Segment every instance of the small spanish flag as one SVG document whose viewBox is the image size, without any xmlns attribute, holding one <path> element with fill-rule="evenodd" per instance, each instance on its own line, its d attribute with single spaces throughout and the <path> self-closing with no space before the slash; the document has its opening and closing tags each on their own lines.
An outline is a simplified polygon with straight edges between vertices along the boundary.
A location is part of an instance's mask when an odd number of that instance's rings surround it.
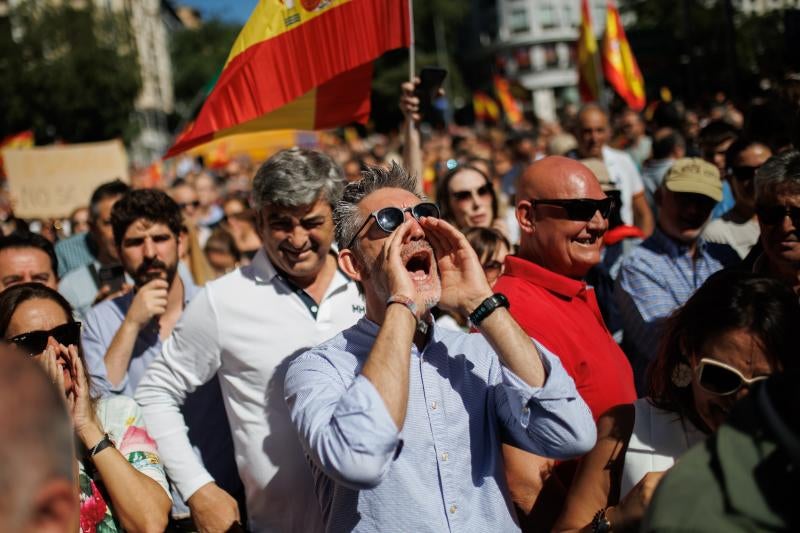
<svg viewBox="0 0 800 533">
<path fill-rule="evenodd" d="M 601 74 L 599 68 L 600 62 L 598 44 L 594 34 L 588 0 L 581 0 L 581 21 L 577 46 L 577 58 L 579 91 L 583 102 L 593 102 L 598 100 L 600 95 Z"/>
<path fill-rule="evenodd" d="M 309 130 L 333 128 L 352 122 L 367 122 L 369 110 L 373 60 L 388 50 L 410 46 L 408 0 L 260 0 L 236 41 L 220 76 L 197 117 L 180 135 L 165 157 L 171 157 L 200 144 L 228 135 L 276 129 L 300 129 Z"/>
<path fill-rule="evenodd" d="M 1 152 L 6 149 L 21 149 L 32 148 L 34 145 L 34 132 L 31 130 L 27 130 L 22 132 L 10 135 L 0 140 L 0 177 L 4 176 L 4 163 Z"/>
<path fill-rule="evenodd" d="M 483 122 L 498 122 L 500 115 L 500 111 L 496 101 L 484 92 L 476 91 L 473 95 L 473 106 L 476 120 Z"/>
<path fill-rule="evenodd" d="M 626 36 L 618 10 L 613 0 L 608 0 L 606 26 L 602 47 L 602 58 L 604 74 L 610 84 L 631 109 L 638 112 L 644 109 L 646 101 L 644 82 L 643 78 Z"/>
<path fill-rule="evenodd" d="M 501 76 L 495 76 L 494 81 L 495 93 L 501 105 L 507 121 L 510 125 L 515 126 L 520 124 L 523 120 L 523 114 L 517 102 L 511 93 L 509 81 Z"/>
</svg>

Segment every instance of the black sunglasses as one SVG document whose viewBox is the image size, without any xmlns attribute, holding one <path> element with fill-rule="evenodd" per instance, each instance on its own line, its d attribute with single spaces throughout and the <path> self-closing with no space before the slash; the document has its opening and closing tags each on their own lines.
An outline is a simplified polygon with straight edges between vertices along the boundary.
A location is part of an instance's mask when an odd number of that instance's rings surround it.
<svg viewBox="0 0 800 533">
<path fill-rule="evenodd" d="M 592 219 L 598 210 L 604 219 L 608 217 L 614 205 L 614 201 L 612 197 L 607 197 L 601 200 L 584 198 L 578 199 L 531 199 L 530 201 L 533 207 L 540 205 L 550 205 L 560 207 L 564 209 L 569 220 L 586 222 Z"/>
<path fill-rule="evenodd" d="M 787 215 L 795 225 L 800 225 L 800 207 L 790 206 L 773 205 L 771 206 L 758 206 L 756 209 L 756 213 L 760 222 L 769 225 L 775 225 L 781 223 Z"/>
<path fill-rule="evenodd" d="M 700 361 L 696 370 L 698 383 L 703 389 L 710 393 L 718 395 L 730 395 L 736 393 L 744 386 L 750 387 L 757 382 L 765 380 L 769 376 L 759 376 L 749 379 L 744 377 L 738 369 L 716 360 L 703 357 Z"/>
<path fill-rule="evenodd" d="M 471 199 L 473 195 L 473 191 L 478 197 L 483 197 L 491 195 L 492 191 L 492 186 L 487 183 L 477 189 L 473 190 L 469 190 L 455 191 L 451 193 L 454 199 L 459 202 L 465 201 Z"/>
<path fill-rule="evenodd" d="M 66 346 L 73 345 L 78 345 L 80 338 L 81 322 L 72 322 L 55 327 L 48 331 L 38 330 L 25 333 L 18 335 L 7 340 L 7 342 L 15 344 L 17 347 L 31 356 L 35 356 L 41 353 L 46 349 L 49 337 L 53 337 L 58 342 Z"/>
<path fill-rule="evenodd" d="M 177 204 L 181 210 L 183 210 L 190 206 L 194 208 L 198 208 L 200 205 L 199 199 L 194 201 L 188 202 L 182 202 Z"/>
<path fill-rule="evenodd" d="M 733 176 L 737 181 L 744 182 L 754 180 L 755 174 L 759 167 L 747 166 L 735 166 L 730 169 L 730 171 Z"/>
<path fill-rule="evenodd" d="M 351 248 L 356 239 L 360 233 L 369 222 L 371 218 L 375 218 L 376 223 L 380 229 L 389 234 L 396 230 L 405 220 L 405 212 L 411 212 L 412 216 L 418 221 L 422 217 L 440 218 L 440 212 L 438 208 L 434 203 L 424 202 L 411 207 L 404 208 L 390 207 L 386 207 L 371 213 L 353 236 L 346 248 Z"/>
</svg>

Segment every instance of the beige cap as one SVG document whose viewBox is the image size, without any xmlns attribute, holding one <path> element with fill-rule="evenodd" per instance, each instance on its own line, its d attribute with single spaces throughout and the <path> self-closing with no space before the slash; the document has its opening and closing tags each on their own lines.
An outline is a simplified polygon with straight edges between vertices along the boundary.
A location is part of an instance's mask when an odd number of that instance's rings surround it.
<svg viewBox="0 0 800 533">
<path fill-rule="evenodd" d="M 694 193 L 704 195 L 718 202 L 722 200 L 723 194 L 722 183 L 718 169 L 713 165 L 699 158 L 682 158 L 675 161 L 665 177 L 663 184 L 668 190 L 678 193 Z"/>
<path fill-rule="evenodd" d="M 580 162 L 590 169 L 598 180 L 603 191 L 607 191 L 616 189 L 604 161 L 598 158 L 588 158 L 580 160 Z"/>
</svg>

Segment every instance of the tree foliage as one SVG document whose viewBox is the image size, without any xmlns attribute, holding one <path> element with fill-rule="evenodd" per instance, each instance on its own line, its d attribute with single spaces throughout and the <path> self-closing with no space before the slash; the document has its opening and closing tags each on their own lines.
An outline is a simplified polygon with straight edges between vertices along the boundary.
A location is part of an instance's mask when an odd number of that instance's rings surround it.
<svg viewBox="0 0 800 533">
<path fill-rule="evenodd" d="M 60 140 L 67 142 L 88 142 L 120 137 L 130 139 L 134 133 L 130 120 L 141 84 L 135 43 L 128 20 L 124 17 L 96 7 L 89 1 L 86 7 L 75 9 L 67 2 L 59 6 L 48 3 L 24 2 L 13 10 L 0 28 L 0 136 L 33 128 L 38 144 Z"/>
<path fill-rule="evenodd" d="M 221 72 L 233 44 L 242 26 L 221 21 L 213 18 L 196 29 L 184 29 L 176 33 L 173 37 L 171 49 L 172 62 L 174 70 L 174 82 L 176 105 L 179 113 L 185 116 L 191 113 L 195 104 L 203 99 Z"/>
</svg>

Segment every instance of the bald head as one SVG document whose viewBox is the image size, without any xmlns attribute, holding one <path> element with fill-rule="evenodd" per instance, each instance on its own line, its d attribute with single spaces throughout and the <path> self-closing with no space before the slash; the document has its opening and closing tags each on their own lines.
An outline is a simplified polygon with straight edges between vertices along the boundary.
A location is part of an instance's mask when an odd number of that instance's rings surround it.
<svg viewBox="0 0 800 533">
<path fill-rule="evenodd" d="M 72 425 L 60 393 L 37 364 L 6 346 L 0 346 L 0 447 L 0 520 L 0 531 L 66 531 L 71 527 L 78 504 L 77 495 L 74 491 L 73 470 L 74 457 Z"/>
<path fill-rule="evenodd" d="M 578 151 L 581 158 L 602 158 L 602 148 L 608 141 L 610 136 L 608 115 L 601 107 L 595 104 L 586 104 L 579 112 L 577 116 L 577 126 L 576 137 L 578 140 Z"/>
<path fill-rule="evenodd" d="M 529 166 L 521 178 L 518 188 L 518 196 L 522 199 L 544 199 L 595 198 L 600 199 L 605 196 L 597 178 L 587 166 L 575 160 L 560 156 L 550 156 L 537 161 Z"/>
</svg>

